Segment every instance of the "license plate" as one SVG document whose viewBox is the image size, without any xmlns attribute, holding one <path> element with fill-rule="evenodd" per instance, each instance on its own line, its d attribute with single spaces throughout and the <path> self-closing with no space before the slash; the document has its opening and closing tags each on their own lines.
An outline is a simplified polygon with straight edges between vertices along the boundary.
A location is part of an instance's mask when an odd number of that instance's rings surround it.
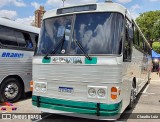
<svg viewBox="0 0 160 122">
<path fill-rule="evenodd" d="M 59 87 L 58 91 L 60 92 L 67 93 L 73 93 L 73 88 L 69 87 Z"/>
</svg>

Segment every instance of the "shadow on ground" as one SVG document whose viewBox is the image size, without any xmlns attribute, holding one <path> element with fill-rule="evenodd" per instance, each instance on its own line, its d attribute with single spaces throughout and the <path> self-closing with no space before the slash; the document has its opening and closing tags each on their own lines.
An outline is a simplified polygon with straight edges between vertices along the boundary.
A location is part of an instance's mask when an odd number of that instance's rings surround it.
<svg viewBox="0 0 160 122">
<path fill-rule="evenodd" d="M 29 92 L 25 93 L 25 94 L 18 102 L 24 101 L 25 100 L 33 98 L 32 97 L 32 92 Z"/>
<path fill-rule="evenodd" d="M 122 113 L 120 119 L 117 119 L 121 121 L 127 121 L 128 119 L 134 119 L 133 111 L 136 106 L 137 105 L 141 97 L 142 94 L 147 85 L 147 83 L 136 97 L 135 103 L 133 109 L 130 110 L 127 110 L 127 109 L 124 111 L 124 113 Z M 135 116 L 136 117 L 136 116 Z M 136 119 L 136 118 L 135 119 Z"/>
</svg>

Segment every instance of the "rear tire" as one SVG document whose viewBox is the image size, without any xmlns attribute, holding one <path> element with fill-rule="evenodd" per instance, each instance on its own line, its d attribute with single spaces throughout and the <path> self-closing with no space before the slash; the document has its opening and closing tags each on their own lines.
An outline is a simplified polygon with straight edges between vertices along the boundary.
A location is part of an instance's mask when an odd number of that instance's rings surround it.
<svg viewBox="0 0 160 122">
<path fill-rule="evenodd" d="M 150 84 L 150 76 L 151 72 L 149 72 L 148 75 L 148 79 L 147 84 Z"/>
<path fill-rule="evenodd" d="M 131 94 L 130 98 L 130 102 L 127 108 L 127 110 L 129 110 L 133 109 L 136 97 L 136 86 L 135 82 L 132 82 Z"/>
<path fill-rule="evenodd" d="M 0 90 L 0 95 L 2 96 L 0 96 L 2 100 L 0 101 L 5 102 L 7 102 L 5 101 L 10 102 L 14 102 L 18 101 L 21 97 L 23 92 L 21 84 L 19 80 L 15 78 L 10 78 L 6 79 L 2 82 Z"/>
</svg>

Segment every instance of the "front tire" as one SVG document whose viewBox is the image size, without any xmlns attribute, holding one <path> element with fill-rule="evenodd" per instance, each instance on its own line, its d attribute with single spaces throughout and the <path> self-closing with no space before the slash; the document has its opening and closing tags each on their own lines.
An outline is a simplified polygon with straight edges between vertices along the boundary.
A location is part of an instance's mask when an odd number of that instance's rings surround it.
<svg viewBox="0 0 160 122">
<path fill-rule="evenodd" d="M 0 93 L 3 102 L 7 101 L 8 102 L 15 102 L 19 100 L 20 99 L 23 92 L 22 93 L 22 88 L 21 84 L 19 80 L 15 78 L 9 78 L 5 80 L 4 80 L 1 85 L 1 89 L 0 87 L 1 91 L 0 90 L 1 94 Z"/>
<path fill-rule="evenodd" d="M 133 109 L 136 97 L 136 86 L 134 82 L 133 81 L 131 91 L 130 102 L 127 108 L 129 110 Z"/>
</svg>

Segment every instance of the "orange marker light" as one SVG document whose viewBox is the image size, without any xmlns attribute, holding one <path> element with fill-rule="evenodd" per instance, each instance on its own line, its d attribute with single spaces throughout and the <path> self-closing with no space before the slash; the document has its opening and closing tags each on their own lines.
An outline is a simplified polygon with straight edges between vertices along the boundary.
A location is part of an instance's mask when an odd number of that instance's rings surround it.
<svg viewBox="0 0 160 122">
<path fill-rule="evenodd" d="M 30 81 L 30 91 L 33 91 L 33 81 Z"/>
<path fill-rule="evenodd" d="M 116 87 L 112 87 L 111 90 L 111 97 L 113 100 L 117 99 L 117 98 L 118 94 L 117 96 L 118 90 Z"/>
</svg>

